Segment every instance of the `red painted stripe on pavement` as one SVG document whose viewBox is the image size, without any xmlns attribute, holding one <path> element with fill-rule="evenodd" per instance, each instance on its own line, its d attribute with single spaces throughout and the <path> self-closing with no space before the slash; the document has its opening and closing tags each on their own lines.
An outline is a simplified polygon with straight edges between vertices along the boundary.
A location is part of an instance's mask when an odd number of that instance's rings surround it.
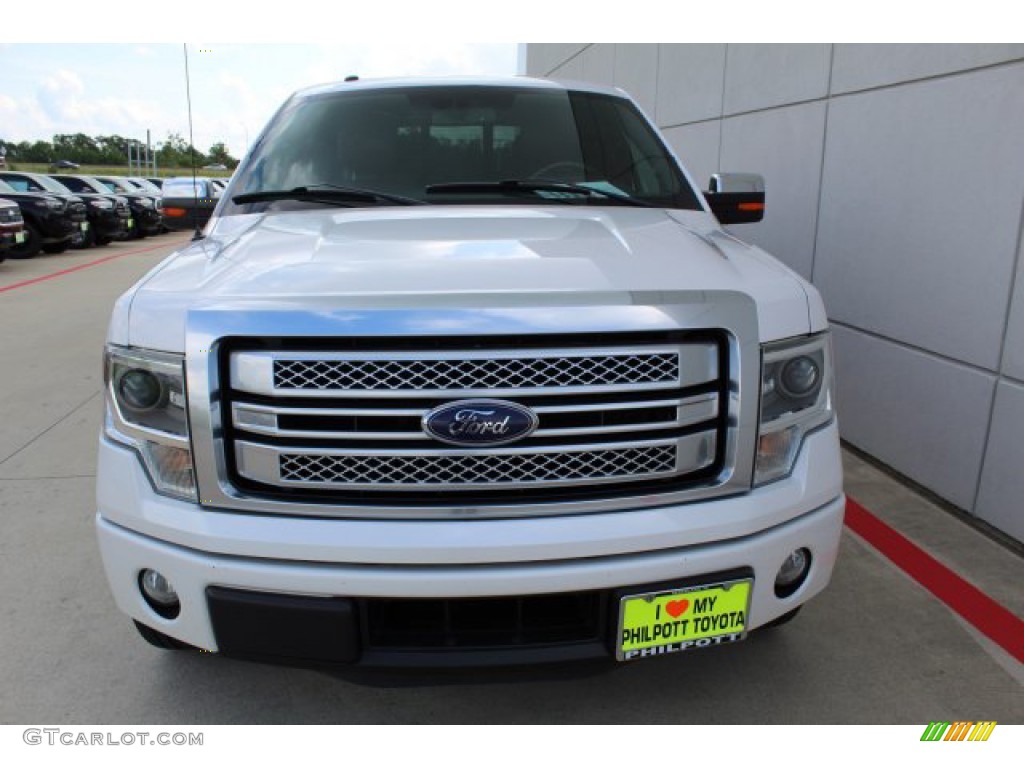
<svg viewBox="0 0 1024 768">
<path fill-rule="evenodd" d="M 1020 662 L 1024 662 L 1024 621 L 944 565 L 922 549 L 853 500 L 847 498 L 845 524 L 951 609 Z"/>
<path fill-rule="evenodd" d="M 15 283 L 7 286 L 0 287 L 1 293 L 42 282 L 94 266 L 125 256 L 152 251 L 170 245 L 166 242 L 145 248 L 119 252 L 99 259 L 45 275 Z"/>
</svg>

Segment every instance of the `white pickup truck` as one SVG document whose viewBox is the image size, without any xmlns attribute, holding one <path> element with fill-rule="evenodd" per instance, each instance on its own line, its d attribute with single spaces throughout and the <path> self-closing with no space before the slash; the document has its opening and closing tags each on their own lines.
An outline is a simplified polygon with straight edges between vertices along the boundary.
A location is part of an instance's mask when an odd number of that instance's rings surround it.
<svg viewBox="0 0 1024 768">
<path fill-rule="evenodd" d="M 166 648 L 195 648 L 255 659 L 374 668 L 478 667 L 602 660 L 625 662 L 740 640 L 757 628 L 782 623 L 828 584 L 837 553 L 844 507 L 827 318 L 817 290 L 772 257 L 721 229 L 723 224 L 760 220 L 764 207 L 764 183 L 756 176 L 720 173 L 702 195 L 652 125 L 618 89 L 522 78 L 511 79 L 355 81 L 300 91 L 278 111 L 246 157 L 201 236 L 148 273 L 115 304 L 105 350 L 106 415 L 99 446 L 96 527 L 115 602 L 150 643 Z"/>
</svg>

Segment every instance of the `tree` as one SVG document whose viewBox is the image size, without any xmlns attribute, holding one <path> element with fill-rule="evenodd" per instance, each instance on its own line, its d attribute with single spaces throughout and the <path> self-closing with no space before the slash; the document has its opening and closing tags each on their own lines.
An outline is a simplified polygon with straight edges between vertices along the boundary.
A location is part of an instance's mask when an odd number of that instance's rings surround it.
<svg viewBox="0 0 1024 768">
<path fill-rule="evenodd" d="M 217 142 L 210 147 L 207 158 L 210 163 L 219 163 L 231 168 L 235 168 L 238 164 L 238 160 L 229 154 L 223 142 Z"/>
</svg>

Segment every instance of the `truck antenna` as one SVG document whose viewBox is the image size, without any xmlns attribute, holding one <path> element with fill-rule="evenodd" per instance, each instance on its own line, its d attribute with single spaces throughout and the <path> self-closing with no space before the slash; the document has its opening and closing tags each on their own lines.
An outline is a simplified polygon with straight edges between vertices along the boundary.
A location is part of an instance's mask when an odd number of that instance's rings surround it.
<svg viewBox="0 0 1024 768">
<path fill-rule="evenodd" d="M 192 240 L 195 241 L 203 238 L 198 222 L 198 192 L 196 176 L 196 163 L 193 133 L 192 117 L 188 60 L 187 43 L 183 43 L 187 100 L 188 108 L 189 136 L 189 146 L 191 158 L 194 204 L 193 213 L 193 222 L 195 227 L 195 231 Z"/>
</svg>

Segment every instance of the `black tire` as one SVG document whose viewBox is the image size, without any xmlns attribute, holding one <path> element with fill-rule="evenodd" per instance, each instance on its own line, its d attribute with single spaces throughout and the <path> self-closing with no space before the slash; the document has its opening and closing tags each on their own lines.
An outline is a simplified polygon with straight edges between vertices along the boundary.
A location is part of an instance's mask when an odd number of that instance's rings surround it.
<svg viewBox="0 0 1024 768">
<path fill-rule="evenodd" d="M 25 259 L 34 257 L 39 253 L 41 246 L 41 236 L 38 230 L 31 224 L 25 221 L 25 229 L 26 239 L 24 243 L 11 249 L 7 254 L 10 258 L 17 259 Z"/>
<path fill-rule="evenodd" d="M 103 237 L 98 235 L 94 236 L 93 243 L 96 246 L 105 246 L 109 245 L 112 241 L 112 237 Z"/>
<path fill-rule="evenodd" d="M 802 606 L 797 606 L 797 607 L 775 619 L 762 627 L 760 629 L 769 629 L 781 626 L 786 624 L 793 620 L 799 612 Z"/>
<path fill-rule="evenodd" d="M 70 246 L 70 239 L 59 243 L 42 244 L 42 250 L 48 254 L 57 254 L 65 252 Z"/>
<path fill-rule="evenodd" d="M 96 245 L 96 238 L 94 230 L 91 225 L 87 231 L 83 234 L 81 242 L 79 244 L 72 246 L 77 250 L 82 250 L 87 249 Z"/>
<path fill-rule="evenodd" d="M 134 621 L 135 626 L 141 636 L 152 646 L 165 650 L 196 650 L 192 646 L 169 636 L 137 621 Z"/>
</svg>

